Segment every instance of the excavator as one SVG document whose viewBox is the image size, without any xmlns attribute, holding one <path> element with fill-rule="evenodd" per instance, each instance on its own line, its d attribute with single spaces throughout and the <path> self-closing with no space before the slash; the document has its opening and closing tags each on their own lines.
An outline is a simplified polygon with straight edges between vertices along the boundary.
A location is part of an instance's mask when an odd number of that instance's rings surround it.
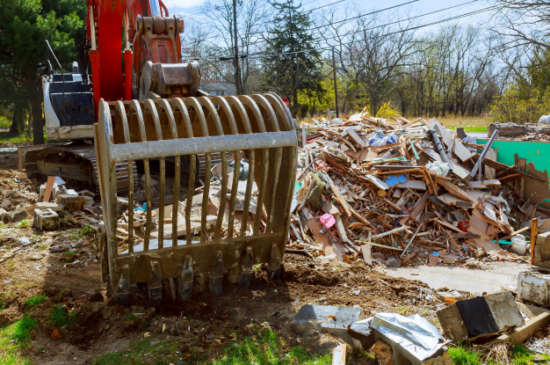
<svg viewBox="0 0 550 365">
<path fill-rule="evenodd" d="M 285 102 L 276 93 L 230 96 L 211 96 L 200 89 L 201 75 L 197 62 L 183 62 L 180 36 L 184 30 L 184 20 L 170 15 L 162 0 L 87 0 L 86 34 L 89 58 L 89 74 L 82 75 L 75 64 L 71 73 L 55 72 L 43 77 L 44 109 L 48 139 L 59 142 L 26 153 L 25 162 L 28 174 L 34 176 L 58 176 L 95 185 L 100 192 L 104 224 L 98 239 L 101 258 L 102 275 L 110 295 L 123 301 L 144 297 L 154 303 L 187 300 L 196 292 L 207 291 L 219 296 L 227 283 L 249 287 L 254 265 L 263 264 L 273 279 L 281 276 L 284 248 L 289 236 L 290 207 L 293 199 L 297 160 L 297 139 L 295 122 Z"/>
</svg>

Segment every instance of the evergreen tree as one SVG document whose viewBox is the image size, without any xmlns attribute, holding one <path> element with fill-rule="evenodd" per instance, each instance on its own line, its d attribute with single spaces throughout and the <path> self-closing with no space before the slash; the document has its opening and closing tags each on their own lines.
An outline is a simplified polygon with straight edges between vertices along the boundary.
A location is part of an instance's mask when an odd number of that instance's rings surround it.
<svg viewBox="0 0 550 365">
<path fill-rule="evenodd" d="M 283 1 L 270 3 L 277 13 L 273 21 L 273 25 L 269 32 L 270 36 L 267 41 L 268 45 L 264 56 L 265 80 L 267 88 L 274 89 L 280 94 L 289 98 L 292 110 L 295 114 L 298 110 L 298 92 L 302 91 L 309 96 L 314 95 L 322 90 L 320 81 L 322 80 L 320 54 L 316 47 L 315 41 L 310 31 L 311 21 L 308 14 L 301 10 L 301 4 L 297 5 L 294 0 L 283 0 Z"/>
</svg>

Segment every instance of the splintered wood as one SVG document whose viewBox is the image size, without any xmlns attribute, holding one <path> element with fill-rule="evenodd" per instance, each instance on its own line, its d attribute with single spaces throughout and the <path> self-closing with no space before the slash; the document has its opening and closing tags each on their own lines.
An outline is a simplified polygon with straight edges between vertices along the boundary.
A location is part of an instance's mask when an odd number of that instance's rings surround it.
<svg viewBox="0 0 550 365">
<path fill-rule="evenodd" d="M 484 256 L 493 259 L 518 258 L 498 244 L 499 240 L 510 239 L 515 232 L 526 232 L 518 228 L 532 216 L 534 211 L 541 213 L 534 201 L 529 201 L 522 180 L 525 175 L 525 166 L 509 166 L 496 161 L 496 152 L 490 146 L 483 160 L 479 161 L 484 145 L 464 140 L 435 120 L 425 121 L 421 119 L 410 121 L 401 117 L 391 120 L 370 117 L 365 114 L 355 114 L 347 120 L 317 121 L 302 125 L 303 147 L 300 153 L 298 174 L 301 187 L 296 193 L 290 234 L 292 239 L 302 249 L 313 255 L 324 255 L 345 262 L 370 264 L 381 262 L 387 265 L 452 263 L 463 262 L 468 258 Z M 481 172 L 471 179 L 471 172 L 476 163 L 481 166 Z"/>
</svg>

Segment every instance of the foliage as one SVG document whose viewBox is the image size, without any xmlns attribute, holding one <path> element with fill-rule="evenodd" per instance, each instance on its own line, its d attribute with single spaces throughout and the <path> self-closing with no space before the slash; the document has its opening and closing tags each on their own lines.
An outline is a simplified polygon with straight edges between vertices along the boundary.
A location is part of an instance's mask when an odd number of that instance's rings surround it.
<svg viewBox="0 0 550 365">
<path fill-rule="evenodd" d="M 458 347 L 453 347 L 449 348 L 448 352 L 450 357 L 454 364 L 459 365 L 482 365 L 483 363 L 480 354 L 476 352 L 461 346 L 456 346 Z"/>
<path fill-rule="evenodd" d="M 25 303 L 25 308 L 30 309 L 31 309 L 41 304 L 47 300 L 49 298 L 48 297 L 42 294 L 39 294 L 28 299 Z"/>
<path fill-rule="evenodd" d="M 30 102 L 33 118 L 33 136 L 35 142 L 42 143 L 43 125 L 41 103 L 42 99 L 40 75 L 47 72 L 47 61 L 45 41 L 49 40 L 60 61 L 67 66 L 77 58 L 77 50 L 83 46 L 85 41 L 84 20 L 86 9 L 86 3 L 78 0 L 4 0 L 0 9 L 0 43 L 2 47 L 0 54 L 0 103 L 14 104 L 14 119 L 23 119 L 23 110 L 28 108 Z"/>
<path fill-rule="evenodd" d="M 180 348 L 179 343 L 175 341 L 155 341 L 155 343 L 148 339 L 133 342 L 128 350 L 124 351 L 109 353 L 100 356 L 92 363 L 95 365 L 134 365 L 157 364 L 167 365 L 171 363 L 180 363 L 184 355 L 179 352 Z M 191 360 L 188 356 L 185 360 Z"/>
<path fill-rule="evenodd" d="M 303 11 L 300 5 L 296 5 L 295 0 L 284 0 L 271 3 L 276 13 L 269 31 L 270 35 L 267 40 L 267 47 L 263 61 L 265 82 L 266 88 L 274 89 L 280 94 L 289 98 L 292 110 L 297 113 L 299 104 L 298 95 L 300 91 L 309 97 L 323 93 L 320 82 L 322 77 L 320 70 L 320 54 L 314 43 L 314 38 L 310 30 L 311 22 L 309 14 Z"/>
<path fill-rule="evenodd" d="M 508 87 L 502 96 L 496 98 L 491 106 L 490 115 L 495 122 L 536 123 L 541 115 L 550 113 L 550 86 L 543 94 L 538 88 L 532 88 L 527 96 L 521 96 L 522 92 L 521 87 L 517 84 L 513 84 Z"/>
<path fill-rule="evenodd" d="M 11 123 L 5 116 L 0 116 L 0 129 L 6 129 L 10 127 Z"/>
<path fill-rule="evenodd" d="M 526 365 L 533 364 L 534 362 L 535 353 L 523 346 L 518 344 L 514 344 L 511 350 L 512 362 L 517 365 Z M 550 362 L 550 355 L 546 354 L 542 354 L 542 358 L 540 362 L 542 363 L 546 362 Z"/>
<path fill-rule="evenodd" d="M 399 114 L 399 112 L 393 108 L 390 102 L 384 102 L 378 110 L 376 114 L 376 117 L 381 118 L 387 118 L 385 119 L 393 118 L 397 117 Z"/>
</svg>

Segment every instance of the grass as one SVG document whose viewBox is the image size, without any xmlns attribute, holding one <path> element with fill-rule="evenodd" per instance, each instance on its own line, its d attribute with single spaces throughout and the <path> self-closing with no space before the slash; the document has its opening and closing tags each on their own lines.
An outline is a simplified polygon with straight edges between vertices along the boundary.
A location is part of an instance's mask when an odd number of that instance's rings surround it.
<svg viewBox="0 0 550 365">
<path fill-rule="evenodd" d="M 448 349 L 449 356 L 455 365 L 482 365 L 483 363 L 482 359 L 480 354 L 465 347 L 461 346 L 453 347 Z"/>
<path fill-rule="evenodd" d="M 81 228 L 74 230 L 70 233 L 69 239 L 73 240 L 84 239 L 88 239 L 93 238 L 96 232 L 92 227 L 87 224 L 86 224 L 81 227 Z"/>
<path fill-rule="evenodd" d="M 15 225 L 15 228 L 20 228 L 18 229 L 30 227 L 31 225 L 31 221 L 26 219 L 19 222 Z"/>
<path fill-rule="evenodd" d="M 25 135 L 27 134 L 16 135 L 12 135 L 7 132 L 0 132 L 0 145 L 5 144 L 15 145 L 18 144 L 28 144 L 32 142 L 32 137 Z"/>
<path fill-rule="evenodd" d="M 535 356 L 536 354 L 532 351 L 521 345 L 513 345 L 511 352 L 512 358 L 512 362 L 517 365 L 526 365 L 535 363 Z M 543 357 L 536 362 L 543 363 L 550 363 L 550 355 L 546 354 L 541 354 Z"/>
<path fill-rule="evenodd" d="M 132 344 L 129 350 L 113 353 L 104 354 L 95 360 L 94 365 L 133 365 L 183 363 L 218 365 L 246 365 L 250 364 L 267 365 L 326 365 L 331 364 L 331 355 L 318 355 L 309 353 L 301 347 L 297 347 L 286 350 L 285 343 L 270 329 L 261 330 L 257 335 L 235 341 L 227 346 L 219 357 L 212 360 L 208 360 L 198 353 L 186 353 L 178 351 L 181 346 L 175 341 L 154 342 L 148 339 L 139 341 Z"/>
<path fill-rule="evenodd" d="M 20 350 L 26 347 L 30 340 L 31 333 L 34 328 L 38 327 L 38 323 L 34 319 L 29 316 L 25 315 L 20 320 L 13 323 L 4 328 L 0 329 L 0 364 L 5 365 L 30 365 L 30 361 L 21 357 Z"/>
<path fill-rule="evenodd" d="M 70 315 L 62 304 L 58 304 L 52 308 L 51 313 L 50 311 L 49 321 L 54 327 L 59 328 L 72 325 L 75 321 L 75 317 L 74 313 Z"/>
<path fill-rule="evenodd" d="M 486 116 L 467 116 L 463 117 L 457 116 L 447 116 L 445 117 L 441 117 L 435 118 L 445 126 L 450 129 L 455 129 L 460 127 L 464 128 L 465 132 L 487 132 L 488 126 L 491 122 L 490 118 Z"/>
<path fill-rule="evenodd" d="M 47 300 L 47 296 L 40 294 L 39 294 L 28 299 L 25 303 L 25 308 L 27 309 L 31 309 L 41 304 Z"/>
</svg>

